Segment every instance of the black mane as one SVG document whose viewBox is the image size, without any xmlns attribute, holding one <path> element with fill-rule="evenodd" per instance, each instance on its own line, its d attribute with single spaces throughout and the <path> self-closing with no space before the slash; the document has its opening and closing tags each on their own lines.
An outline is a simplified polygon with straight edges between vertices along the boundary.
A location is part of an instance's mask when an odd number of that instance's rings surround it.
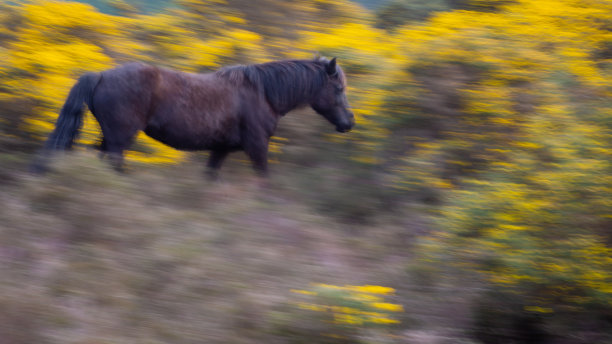
<svg viewBox="0 0 612 344">
<path fill-rule="evenodd" d="M 320 58 L 313 60 L 292 60 L 272 62 L 261 64 L 232 66 L 224 68 L 218 71 L 218 75 L 238 81 L 247 82 L 264 93 L 266 99 L 275 111 L 283 115 L 292 109 L 302 105 L 306 105 L 312 98 L 327 82 L 327 77 L 325 67 L 328 62 L 326 59 Z"/>
</svg>

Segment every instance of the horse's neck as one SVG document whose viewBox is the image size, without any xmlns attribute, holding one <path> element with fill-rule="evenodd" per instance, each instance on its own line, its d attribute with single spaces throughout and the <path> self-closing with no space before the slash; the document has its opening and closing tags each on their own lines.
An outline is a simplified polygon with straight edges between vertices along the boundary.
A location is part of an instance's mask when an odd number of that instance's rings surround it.
<svg viewBox="0 0 612 344">
<path fill-rule="evenodd" d="M 306 77 L 297 74 L 290 77 L 280 74 L 276 80 L 280 80 L 279 84 L 272 87 L 268 85 L 264 85 L 265 92 L 268 99 L 279 113 L 283 115 L 295 109 L 309 106 L 313 99 L 320 85 L 315 85 L 315 81 L 316 75 Z M 312 74 L 317 73 L 313 69 Z"/>
</svg>

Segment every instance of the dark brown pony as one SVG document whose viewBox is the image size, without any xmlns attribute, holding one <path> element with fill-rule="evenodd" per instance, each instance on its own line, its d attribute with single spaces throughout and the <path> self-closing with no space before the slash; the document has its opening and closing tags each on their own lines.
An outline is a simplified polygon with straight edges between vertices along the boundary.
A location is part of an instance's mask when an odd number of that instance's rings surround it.
<svg viewBox="0 0 612 344">
<path fill-rule="evenodd" d="M 208 166 L 210 175 L 214 177 L 228 153 L 239 150 L 244 150 L 259 173 L 266 175 L 268 144 L 280 118 L 292 109 L 309 105 L 333 124 L 339 132 L 347 132 L 354 126 L 354 115 L 349 109 L 345 94 L 346 80 L 343 72 L 334 59 L 317 58 L 313 60 L 291 60 L 222 68 L 217 72 L 206 74 L 191 74 L 138 63 L 132 63 L 98 73 L 83 74 L 70 92 L 57 121 L 56 126 L 45 145 L 45 152 L 70 149 L 82 124 L 83 104 L 87 105 L 100 125 L 103 136 L 100 148 L 104 153 L 108 153 L 115 168 L 121 171 L 123 163 L 123 151 L 129 147 L 138 131 L 143 130 L 147 135 L 172 147 L 183 150 L 211 150 Z M 46 164 L 42 158 L 36 166 L 38 170 L 44 170 Z"/>
</svg>

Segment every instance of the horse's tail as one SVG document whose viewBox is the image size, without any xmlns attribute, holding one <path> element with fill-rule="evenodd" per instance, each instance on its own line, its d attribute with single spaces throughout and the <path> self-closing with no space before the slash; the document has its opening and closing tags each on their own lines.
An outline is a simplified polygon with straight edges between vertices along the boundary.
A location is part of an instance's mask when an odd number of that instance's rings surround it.
<svg viewBox="0 0 612 344">
<path fill-rule="evenodd" d="M 80 77 L 76 84 L 72 88 L 62 109 L 56 123 L 56 127 L 49 137 L 45 145 L 45 150 L 63 150 L 70 149 L 82 125 L 82 119 L 84 110 L 83 106 L 85 102 L 93 113 L 93 97 L 94 91 L 99 82 L 101 77 L 101 73 L 86 73 Z"/>
<path fill-rule="evenodd" d="M 30 168 L 31 172 L 40 173 L 47 171 L 48 158 L 47 156 L 51 151 L 64 150 L 70 149 L 82 125 L 82 119 L 84 111 L 84 102 L 93 113 L 93 99 L 94 91 L 101 78 L 101 73 L 86 73 L 81 76 L 70 92 L 62 108 L 54 130 L 50 135 L 45 144 L 43 152 L 37 156 Z"/>
</svg>

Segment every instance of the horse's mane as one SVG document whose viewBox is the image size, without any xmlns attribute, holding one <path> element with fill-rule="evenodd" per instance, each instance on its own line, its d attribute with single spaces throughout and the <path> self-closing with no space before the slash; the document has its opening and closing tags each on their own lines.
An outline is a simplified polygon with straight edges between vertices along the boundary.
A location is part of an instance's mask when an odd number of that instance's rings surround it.
<svg viewBox="0 0 612 344">
<path fill-rule="evenodd" d="M 325 67 L 329 61 L 324 58 L 318 58 L 311 60 L 291 60 L 271 62 L 260 64 L 231 66 L 223 68 L 215 73 L 220 76 L 231 80 L 237 83 L 246 83 L 263 93 L 268 102 L 278 113 L 283 114 L 298 106 L 303 105 L 310 101 L 319 89 L 325 85 L 327 78 Z M 339 73 L 344 77 L 340 68 L 338 67 Z"/>
</svg>

